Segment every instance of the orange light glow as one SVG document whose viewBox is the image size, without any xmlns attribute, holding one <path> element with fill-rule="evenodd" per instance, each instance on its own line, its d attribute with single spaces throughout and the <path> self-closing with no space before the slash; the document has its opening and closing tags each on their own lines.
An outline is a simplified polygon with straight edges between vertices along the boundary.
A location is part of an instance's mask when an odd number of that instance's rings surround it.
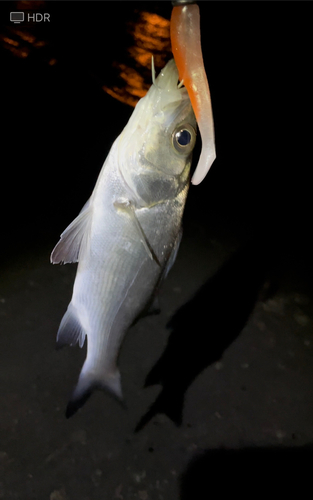
<svg viewBox="0 0 313 500">
<path fill-rule="evenodd" d="M 149 85 L 145 84 L 144 79 L 136 70 L 123 64 L 119 64 L 118 67 L 120 71 L 119 75 L 126 83 L 125 87 L 121 88 L 114 86 L 110 88 L 106 86 L 103 86 L 103 90 L 113 97 L 117 99 L 122 102 L 134 107 L 140 98 L 142 98 L 146 93 L 148 91 Z"/>
<path fill-rule="evenodd" d="M 151 63 L 151 58 L 153 54 L 153 53 L 142 48 L 136 46 L 132 46 L 128 51 L 132 58 L 139 64 L 145 67 L 150 67 Z"/>
<path fill-rule="evenodd" d="M 11 52 L 16 56 L 20 58 L 26 58 L 29 54 L 29 50 L 25 48 L 22 48 L 8 47 L 10 51 Z"/>
<path fill-rule="evenodd" d="M 166 41 L 168 40 L 169 36 L 170 25 L 170 21 L 154 13 L 142 12 L 141 14 L 141 18 L 144 24 L 144 29 L 156 38 L 160 39 L 162 38 Z"/>
<path fill-rule="evenodd" d="M 42 40 L 40 40 L 38 41 L 34 43 L 33 42 L 34 47 L 38 48 L 42 47 L 46 45 L 46 42 Z"/>
<path fill-rule="evenodd" d="M 36 37 L 28 32 L 17 29 L 14 29 L 14 32 L 23 40 L 31 44 L 34 44 Z"/>
<path fill-rule="evenodd" d="M 170 47 L 169 38 L 170 34 L 169 29 L 169 21 L 155 14 L 151 14 L 147 12 L 142 12 L 138 23 L 133 27 L 132 34 L 137 45 L 147 50 L 152 50 L 163 51 Z"/>
<path fill-rule="evenodd" d="M 143 97 L 148 89 L 144 89 L 144 80 L 142 76 L 134 69 L 126 66 L 127 65 L 121 64 L 119 66 L 120 70 L 121 68 L 120 76 L 123 80 L 124 79 L 128 86 L 132 88 L 136 91 L 136 95 Z"/>
<path fill-rule="evenodd" d="M 10 45 L 12 45 L 16 47 L 20 46 L 18 45 L 20 44 L 16 41 L 4 36 L 1 36 L 2 40 L 6 43 Z"/>
<path fill-rule="evenodd" d="M 113 88 L 109 88 L 105 86 L 102 86 L 103 90 L 112 97 L 120 101 L 133 107 L 137 104 L 138 101 L 139 100 L 131 95 L 127 95 L 124 89 L 121 89 L 115 86 Z"/>
<path fill-rule="evenodd" d="M 156 69 L 163 67 L 171 54 L 170 35 L 170 21 L 156 14 L 147 12 L 141 12 L 137 22 L 128 24 L 135 44 L 128 48 L 127 52 L 137 65 L 150 69 L 151 65 L 151 58 L 153 54 Z M 121 63 L 114 63 L 119 71 L 118 75 L 126 84 L 122 87 L 115 86 L 113 87 L 103 86 L 103 88 L 108 94 L 122 102 L 130 105 L 135 106 L 139 99 L 145 95 L 151 84 L 151 77 L 149 73 L 149 81 L 145 81 L 141 71 Z"/>
<path fill-rule="evenodd" d="M 151 71 L 151 58 L 154 57 L 154 63 L 157 73 L 166 63 L 171 56 L 170 31 L 170 21 L 157 14 L 145 11 L 135 14 L 135 19 L 127 24 L 128 30 L 132 37 L 132 45 L 124 48 L 124 56 L 119 57 L 112 65 L 109 80 L 112 84 L 104 81 L 103 90 L 120 101 L 134 107 L 140 98 L 146 94 L 152 82 Z M 0 38 L 0 44 L 15 57 L 22 58 L 27 58 L 29 54 L 38 54 L 38 59 L 53 67 L 57 62 L 50 48 L 49 40 L 42 39 L 34 35 L 32 26 L 11 25 Z M 17 1 L 16 10 L 37 10 L 47 3 L 41 1 Z"/>
<path fill-rule="evenodd" d="M 34 48 L 37 49 L 47 46 L 47 42 L 43 40 L 39 40 L 32 34 L 28 31 L 23 31 L 20 26 L 19 28 L 13 26 L 8 29 L 8 34 L 0 34 L 0 40 L 4 48 L 8 50 L 15 56 L 21 58 L 26 58 Z M 50 62 L 47 63 L 50 64 Z"/>
</svg>

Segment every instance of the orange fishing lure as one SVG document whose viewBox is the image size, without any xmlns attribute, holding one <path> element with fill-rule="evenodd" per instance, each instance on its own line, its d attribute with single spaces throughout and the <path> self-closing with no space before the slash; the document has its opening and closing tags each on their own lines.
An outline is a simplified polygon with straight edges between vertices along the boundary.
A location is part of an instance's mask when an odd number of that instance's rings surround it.
<svg viewBox="0 0 313 500">
<path fill-rule="evenodd" d="M 198 164 L 191 180 L 193 184 L 197 185 L 203 180 L 211 166 L 216 156 L 214 137 L 214 126 L 209 86 L 204 66 L 201 47 L 200 28 L 200 14 L 198 5 L 194 4 L 173 6 L 170 29 L 171 33 L 172 52 L 178 69 L 180 79 L 184 84 L 188 92 L 191 102 L 198 124 L 202 141 L 202 149 Z"/>
</svg>

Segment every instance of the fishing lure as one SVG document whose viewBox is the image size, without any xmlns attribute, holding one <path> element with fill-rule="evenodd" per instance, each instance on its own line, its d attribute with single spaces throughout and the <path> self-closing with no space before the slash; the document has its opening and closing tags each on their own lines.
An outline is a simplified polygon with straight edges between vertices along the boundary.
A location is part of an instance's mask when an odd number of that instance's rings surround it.
<svg viewBox="0 0 313 500">
<path fill-rule="evenodd" d="M 214 129 L 212 107 L 209 87 L 204 65 L 201 47 L 200 26 L 200 13 L 198 5 L 184 1 L 173 2 L 174 6 L 172 12 L 170 27 L 172 50 L 181 81 L 185 85 L 196 117 L 202 140 L 202 149 L 198 164 L 191 180 L 192 183 L 196 185 L 202 182 L 210 168 L 216 156 L 214 136 Z"/>
</svg>

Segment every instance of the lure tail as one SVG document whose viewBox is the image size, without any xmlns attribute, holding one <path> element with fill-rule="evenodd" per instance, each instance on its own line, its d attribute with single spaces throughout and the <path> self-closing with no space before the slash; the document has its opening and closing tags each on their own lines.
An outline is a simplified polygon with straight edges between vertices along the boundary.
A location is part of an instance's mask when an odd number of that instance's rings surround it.
<svg viewBox="0 0 313 500">
<path fill-rule="evenodd" d="M 198 165 L 191 180 L 194 185 L 198 184 L 203 180 L 211 166 L 216 156 L 215 150 L 213 117 L 209 87 L 204 65 L 201 47 L 200 26 L 200 14 L 198 5 L 194 4 L 190 5 L 186 5 L 182 4 L 173 8 L 171 19 L 171 38 L 172 50 L 179 74 L 179 78 L 184 84 L 187 90 L 198 124 L 202 141 L 202 149 Z"/>
</svg>

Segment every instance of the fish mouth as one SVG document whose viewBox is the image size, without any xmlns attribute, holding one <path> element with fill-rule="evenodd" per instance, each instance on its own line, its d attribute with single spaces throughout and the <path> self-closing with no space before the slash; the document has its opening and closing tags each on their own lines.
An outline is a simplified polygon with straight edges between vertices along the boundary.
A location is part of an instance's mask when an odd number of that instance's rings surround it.
<svg viewBox="0 0 313 500">
<path fill-rule="evenodd" d="M 183 121 L 186 116 L 190 113 L 191 105 L 187 89 L 180 83 L 178 83 L 179 77 L 178 70 L 174 59 L 171 59 L 160 72 L 153 85 L 154 89 L 161 92 L 162 97 L 157 99 L 161 105 L 159 109 L 161 113 L 163 125 L 167 131 L 173 122 L 178 120 Z"/>
<path fill-rule="evenodd" d="M 174 57 L 178 69 L 180 81 L 183 81 L 188 93 L 198 124 L 202 140 L 202 148 L 198 164 L 191 180 L 192 184 L 198 184 L 202 182 L 211 166 L 216 156 L 215 150 L 213 117 L 212 110 L 209 86 L 205 71 L 202 54 L 200 32 L 200 14 L 198 5 L 192 4 L 188 5 L 174 6 L 172 13 L 170 26 L 172 49 Z"/>
</svg>

